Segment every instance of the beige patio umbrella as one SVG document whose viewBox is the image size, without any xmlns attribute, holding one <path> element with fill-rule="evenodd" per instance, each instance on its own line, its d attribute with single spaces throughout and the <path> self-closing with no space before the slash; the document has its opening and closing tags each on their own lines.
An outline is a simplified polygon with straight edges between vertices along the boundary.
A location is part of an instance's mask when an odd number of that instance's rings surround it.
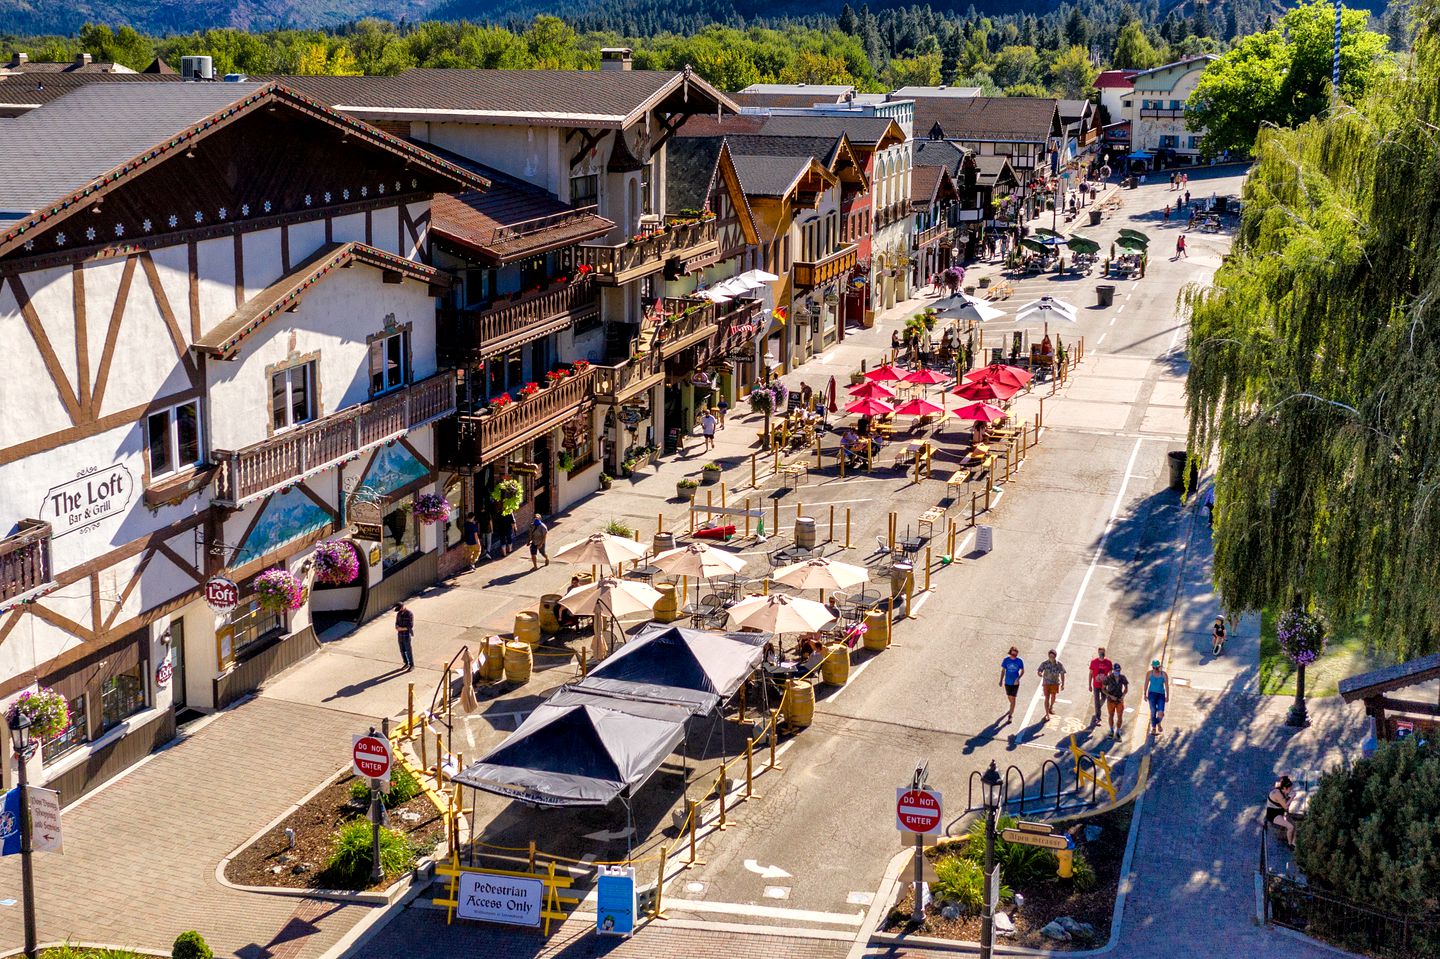
<svg viewBox="0 0 1440 959">
<path fill-rule="evenodd" d="M 673 575 L 691 576 L 702 578 L 739 572 L 745 568 L 746 562 L 736 554 L 705 543 L 694 543 L 664 551 L 652 558 L 651 564 L 663 572 Z"/>
<path fill-rule="evenodd" d="M 641 613 L 650 614 L 661 597 L 658 591 L 644 583 L 607 577 L 594 583 L 583 585 L 567 592 L 560 600 L 560 605 L 575 615 L 589 615 L 593 617 L 594 631 L 592 654 L 597 661 L 608 651 L 604 636 L 603 617 L 608 615 L 612 620 Z"/>
<path fill-rule="evenodd" d="M 730 622 L 733 627 L 747 627 L 775 633 L 814 632 L 835 619 L 835 615 L 825 605 L 814 601 L 781 594 L 773 594 L 766 596 L 748 597 L 728 609 Z"/>
<path fill-rule="evenodd" d="M 568 544 L 556 551 L 553 558 L 575 564 L 616 564 L 623 561 L 638 559 L 644 556 L 646 551 L 643 546 L 634 540 L 600 532 L 592 534 L 581 540 Z"/>
<path fill-rule="evenodd" d="M 865 567 L 834 561 L 822 557 L 791 564 L 778 569 L 771 575 L 774 581 L 798 588 L 828 590 L 843 589 L 868 583 L 869 573 Z"/>
<path fill-rule="evenodd" d="M 462 684 L 460 702 L 462 712 L 468 715 L 478 711 L 479 705 L 474 693 L 471 655 L 468 645 L 462 648 L 461 662 Z M 449 679 L 447 674 L 447 684 Z"/>
</svg>

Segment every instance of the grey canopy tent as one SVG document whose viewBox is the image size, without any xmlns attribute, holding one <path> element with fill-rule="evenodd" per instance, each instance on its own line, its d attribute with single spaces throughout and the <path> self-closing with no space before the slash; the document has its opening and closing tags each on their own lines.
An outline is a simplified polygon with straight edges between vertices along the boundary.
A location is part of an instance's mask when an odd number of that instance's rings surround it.
<svg viewBox="0 0 1440 959">
<path fill-rule="evenodd" d="M 683 738 L 690 710 L 666 703 L 621 700 L 564 688 L 539 707 L 498 747 L 454 777 L 455 782 L 533 805 L 551 807 L 603 806 L 618 798 L 627 798 L 650 777 Z"/>
<path fill-rule="evenodd" d="M 630 700 L 665 703 L 683 707 L 693 714 L 708 714 L 737 691 L 761 661 L 769 633 L 724 633 L 653 623 L 637 633 L 633 639 L 589 672 L 573 689 Z"/>
</svg>

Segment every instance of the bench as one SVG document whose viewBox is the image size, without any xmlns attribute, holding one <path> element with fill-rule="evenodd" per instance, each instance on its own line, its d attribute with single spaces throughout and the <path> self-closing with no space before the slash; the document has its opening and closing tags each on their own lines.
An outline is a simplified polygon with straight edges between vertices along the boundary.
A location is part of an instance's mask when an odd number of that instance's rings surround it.
<svg viewBox="0 0 1440 959">
<path fill-rule="evenodd" d="M 943 507 L 935 506 L 926 509 L 917 519 L 917 528 L 927 528 L 932 539 L 934 535 L 934 527 L 936 523 L 943 522 L 946 516 L 946 511 Z"/>
<path fill-rule="evenodd" d="M 803 476 L 807 484 L 809 479 L 809 468 L 806 464 L 795 463 L 793 464 L 782 464 L 777 471 L 778 475 L 782 478 L 783 483 L 786 488 L 797 488 L 798 480 Z"/>
</svg>

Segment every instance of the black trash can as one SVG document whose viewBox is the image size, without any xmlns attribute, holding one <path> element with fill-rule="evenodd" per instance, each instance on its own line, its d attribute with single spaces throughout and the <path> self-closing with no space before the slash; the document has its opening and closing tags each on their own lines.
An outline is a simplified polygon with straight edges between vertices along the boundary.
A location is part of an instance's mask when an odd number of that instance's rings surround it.
<svg viewBox="0 0 1440 959">
<path fill-rule="evenodd" d="M 1089 212 L 1089 223 L 1093 226 L 1101 224 L 1102 212 L 1099 208 L 1092 208 Z"/>
<path fill-rule="evenodd" d="M 1114 298 L 1116 287 L 1113 285 L 1104 284 L 1096 286 L 1097 302 L 1100 307 L 1109 307 L 1113 305 Z"/>
<path fill-rule="evenodd" d="M 1187 452 L 1183 450 L 1171 450 L 1167 455 L 1169 474 L 1169 484 L 1170 488 L 1183 492 L 1185 488 L 1185 470 L 1187 459 Z M 1198 462 L 1190 464 L 1189 477 L 1189 488 L 1192 492 L 1198 488 Z"/>
</svg>

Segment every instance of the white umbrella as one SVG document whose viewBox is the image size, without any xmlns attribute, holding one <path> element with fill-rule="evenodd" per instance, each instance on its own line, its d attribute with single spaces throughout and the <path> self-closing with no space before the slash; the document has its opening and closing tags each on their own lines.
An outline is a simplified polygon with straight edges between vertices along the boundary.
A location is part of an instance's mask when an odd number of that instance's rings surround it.
<svg viewBox="0 0 1440 959">
<path fill-rule="evenodd" d="M 775 281 L 779 279 L 777 275 L 758 269 L 752 269 L 738 275 L 737 279 L 742 279 L 749 283 L 751 289 L 757 289 L 767 283 Z"/>
<path fill-rule="evenodd" d="M 777 569 L 771 577 L 774 581 L 802 589 L 843 589 L 869 582 L 869 573 L 865 567 L 835 561 L 825 558 L 817 558 L 788 565 Z"/>
<path fill-rule="evenodd" d="M 569 591 L 561 598 L 560 604 L 574 615 L 596 615 L 597 608 L 614 618 L 652 612 L 661 595 L 657 590 L 642 582 L 606 577 L 595 583 L 583 585 Z"/>
<path fill-rule="evenodd" d="M 616 564 L 623 561 L 638 559 L 644 556 L 646 549 L 634 540 L 601 532 L 592 534 L 584 539 L 568 544 L 555 552 L 554 559 L 576 564 Z"/>
<path fill-rule="evenodd" d="M 733 297 L 715 288 L 708 288 L 710 289 L 699 290 L 694 294 L 698 297 L 704 298 L 716 303 L 729 302 Z"/>
<path fill-rule="evenodd" d="M 835 619 L 835 614 L 822 604 L 814 601 L 781 594 L 772 594 L 768 596 L 748 597 L 728 609 L 730 625 L 737 627 L 748 627 L 774 633 L 797 632 L 811 632 L 819 629 Z"/>
<path fill-rule="evenodd" d="M 1001 310 L 989 305 L 983 301 L 975 301 L 951 306 L 937 307 L 937 312 L 947 317 L 953 317 L 958 319 L 984 322 L 1003 318 L 1006 314 Z"/>
<path fill-rule="evenodd" d="M 651 559 L 651 565 L 668 574 L 690 576 L 702 578 L 739 572 L 745 568 L 746 562 L 736 554 L 704 543 L 694 543 L 661 552 Z"/>
<path fill-rule="evenodd" d="M 1070 304 L 1050 296 L 1043 296 L 1038 299 L 1020 306 L 1016 315 L 1016 322 L 1025 322 L 1042 318 L 1047 324 L 1051 317 L 1062 319 L 1070 323 L 1077 322 L 1076 308 Z"/>
</svg>

